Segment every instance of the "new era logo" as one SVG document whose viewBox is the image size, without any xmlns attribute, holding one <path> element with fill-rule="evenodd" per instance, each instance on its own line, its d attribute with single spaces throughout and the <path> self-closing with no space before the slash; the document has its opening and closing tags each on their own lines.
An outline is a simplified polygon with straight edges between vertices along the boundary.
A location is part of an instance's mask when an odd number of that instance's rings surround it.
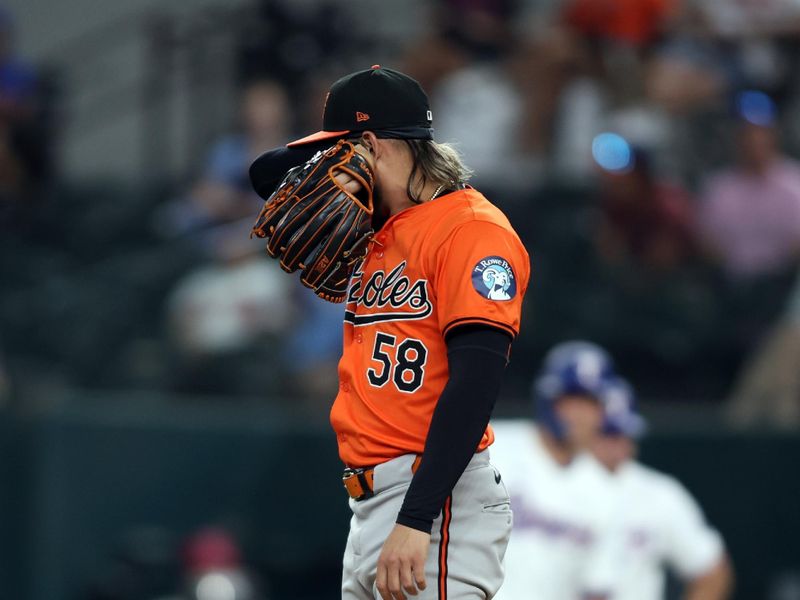
<svg viewBox="0 0 800 600">
<path fill-rule="evenodd" d="M 362 122 L 366 121 L 370 119 L 370 116 L 366 113 L 360 112 L 356 112 L 356 118 L 357 122 Z"/>
</svg>

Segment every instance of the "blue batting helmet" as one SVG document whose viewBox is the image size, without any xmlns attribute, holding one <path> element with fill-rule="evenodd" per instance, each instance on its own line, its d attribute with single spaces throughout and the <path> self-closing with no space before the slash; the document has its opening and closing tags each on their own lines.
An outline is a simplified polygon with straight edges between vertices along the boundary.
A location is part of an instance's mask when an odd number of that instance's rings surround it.
<svg viewBox="0 0 800 600">
<path fill-rule="evenodd" d="M 539 424 L 547 428 L 559 439 L 564 437 L 563 425 L 559 422 L 554 408 L 557 400 L 566 394 L 578 394 L 597 398 L 600 403 L 604 401 L 603 395 L 608 380 L 614 376 L 613 362 L 609 354 L 602 348 L 592 343 L 584 341 L 569 341 L 555 346 L 545 357 L 542 368 L 534 381 L 533 390 L 537 420 Z"/>
<path fill-rule="evenodd" d="M 604 412 L 604 420 L 602 430 L 605 435 L 618 435 L 638 439 L 642 437 L 646 431 L 647 427 L 644 417 L 637 411 L 634 391 L 631 385 L 624 379 L 620 377 L 614 377 L 607 380 L 601 393 Z"/>
</svg>

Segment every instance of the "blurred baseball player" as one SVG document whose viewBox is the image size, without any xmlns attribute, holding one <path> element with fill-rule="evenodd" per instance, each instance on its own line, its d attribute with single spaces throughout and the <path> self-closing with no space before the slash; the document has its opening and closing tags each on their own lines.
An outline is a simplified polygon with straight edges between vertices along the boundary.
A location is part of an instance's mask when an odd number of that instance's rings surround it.
<svg viewBox="0 0 800 600">
<path fill-rule="evenodd" d="M 685 583 L 684 599 L 689 600 L 722 600 L 729 597 L 732 585 L 732 573 L 720 535 L 707 525 L 699 506 L 686 489 L 674 478 L 643 465 L 635 460 L 637 441 L 645 431 L 644 419 L 635 411 L 633 391 L 627 383 L 617 379 L 606 391 L 603 432 L 593 446 L 593 453 L 612 475 L 615 489 L 618 521 L 607 545 L 606 567 L 610 570 L 605 575 L 606 581 L 611 582 L 609 600 L 661 600 L 665 593 L 665 567 L 671 568 Z"/>
<path fill-rule="evenodd" d="M 467 182 L 469 172 L 451 147 L 433 141 L 432 116 L 427 97 L 415 79 L 377 65 L 339 79 L 331 88 L 324 107 L 323 130 L 290 144 L 290 150 L 270 154 L 250 171 L 257 189 L 271 188 L 269 161 L 291 161 L 291 152 L 347 139 L 365 160 L 350 155 L 341 143 L 282 185 L 289 191 L 266 208 L 256 234 L 276 240 L 288 220 L 271 218 L 287 202 L 302 202 L 317 189 L 306 184 L 318 161 L 341 156 L 330 202 L 353 200 L 348 206 L 371 212 L 374 231 L 365 256 L 351 276 L 345 299 L 344 350 L 339 366 L 340 387 L 331 412 L 353 514 L 344 560 L 342 597 L 346 599 L 406 599 L 406 594 L 439 599 L 491 599 L 503 580 L 502 561 L 512 523 L 508 494 L 485 451 L 495 439 L 488 421 L 499 390 L 513 340 L 519 331 L 521 308 L 529 277 L 529 256 L 504 215 Z M 332 262 L 327 259 L 312 268 L 302 260 L 303 281 L 326 299 L 338 299 L 339 283 L 315 283 L 315 273 L 327 271 Z M 336 216 L 327 202 L 319 212 L 322 229 Z M 286 256 L 294 240 L 285 245 L 273 244 L 274 255 Z M 299 187 L 309 192 L 296 200 L 290 194 Z M 293 220 L 303 220 L 303 211 L 295 211 Z M 338 262 L 330 272 L 340 273 Z"/>
<path fill-rule="evenodd" d="M 502 473 L 511 497 L 515 518 L 514 527 L 506 556 L 506 579 L 497 596 L 498 600 L 583 600 L 590 597 L 604 598 L 605 590 L 597 589 L 598 578 L 605 574 L 601 543 L 613 521 L 614 514 L 608 474 L 588 453 L 602 425 L 604 390 L 614 375 L 612 360 L 601 348 L 586 342 L 568 342 L 555 347 L 548 355 L 534 383 L 537 421 L 493 422 L 498 439 L 493 449 L 493 461 Z"/>
</svg>

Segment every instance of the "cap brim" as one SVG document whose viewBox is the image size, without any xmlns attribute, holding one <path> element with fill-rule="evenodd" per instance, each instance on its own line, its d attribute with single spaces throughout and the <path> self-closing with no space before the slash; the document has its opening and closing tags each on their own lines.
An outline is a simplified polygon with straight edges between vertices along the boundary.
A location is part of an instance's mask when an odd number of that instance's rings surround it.
<svg viewBox="0 0 800 600">
<path fill-rule="evenodd" d="M 316 144 L 310 143 L 294 148 L 288 148 L 284 146 L 265 152 L 252 163 L 249 169 L 249 177 L 255 191 L 265 200 L 270 197 L 289 170 L 306 162 L 319 150 L 325 150 L 328 146 L 324 141 Z"/>
<path fill-rule="evenodd" d="M 320 141 L 325 140 L 338 138 L 350 133 L 349 129 L 344 131 L 320 131 L 315 133 L 291 142 L 286 145 L 289 147 L 294 147 Z"/>
</svg>

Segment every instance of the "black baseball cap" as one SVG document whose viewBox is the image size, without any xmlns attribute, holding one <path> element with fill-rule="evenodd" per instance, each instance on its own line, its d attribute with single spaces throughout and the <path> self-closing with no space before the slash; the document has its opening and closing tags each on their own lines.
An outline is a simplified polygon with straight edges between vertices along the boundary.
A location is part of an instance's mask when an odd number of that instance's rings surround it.
<svg viewBox="0 0 800 600">
<path fill-rule="evenodd" d="M 395 70 L 374 65 L 369 69 L 356 72 L 343 77 L 333 84 L 326 99 L 323 116 L 323 130 L 286 144 L 292 147 L 325 140 L 330 140 L 367 130 L 375 132 L 378 137 L 402 139 L 433 139 L 432 118 L 428 97 L 418 82 L 409 76 Z"/>
</svg>

